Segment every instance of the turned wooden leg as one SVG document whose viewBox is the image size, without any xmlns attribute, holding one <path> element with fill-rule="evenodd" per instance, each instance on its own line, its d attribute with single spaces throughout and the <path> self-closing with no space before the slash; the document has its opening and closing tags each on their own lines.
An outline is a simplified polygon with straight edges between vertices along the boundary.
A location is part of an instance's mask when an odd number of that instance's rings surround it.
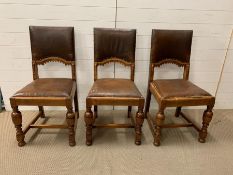
<svg viewBox="0 0 233 175">
<path fill-rule="evenodd" d="M 76 89 L 74 99 L 75 113 L 77 113 L 77 120 L 79 117 L 79 111 L 78 100 L 78 96 L 77 91 Z"/>
<path fill-rule="evenodd" d="M 128 106 L 128 118 L 132 117 L 131 116 L 132 106 Z"/>
<path fill-rule="evenodd" d="M 94 121 L 93 116 L 93 114 L 91 110 L 91 107 L 86 107 L 86 110 L 84 118 L 85 119 L 86 127 L 86 145 L 90 146 L 91 144 L 92 146 L 92 125 Z"/>
<path fill-rule="evenodd" d="M 164 111 L 165 110 L 160 108 L 157 114 L 156 113 L 155 124 L 155 133 L 154 144 L 155 146 L 159 146 L 160 145 L 161 131 L 161 127 L 165 119 Z"/>
<path fill-rule="evenodd" d="M 135 136 L 135 143 L 136 145 L 140 145 L 141 143 L 141 138 L 142 132 L 141 128 L 144 120 L 143 109 L 143 107 L 138 107 L 138 111 L 136 115 L 135 131 L 136 135 Z"/>
<path fill-rule="evenodd" d="M 179 117 L 181 112 L 181 107 L 178 107 L 176 108 L 175 117 Z"/>
<path fill-rule="evenodd" d="M 72 107 L 67 107 L 67 110 L 66 119 L 69 131 L 69 144 L 70 146 L 74 146 L 76 145 L 75 136 L 75 126 L 74 128 L 75 122 L 75 115 L 72 109 Z"/>
<path fill-rule="evenodd" d="M 45 118 L 45 115 L 43 106 L 38 106 L 39 108 L 40 116 L 41 118 Z"/>
<path fill-rule="evenodd" d="M 13 111 L 11 115 L 13 123 L 14 123 L 16 130 L 16 139 L 18 142 L 18 146 L 22 147 L 23 146 L 26 144 L 24 140 L 24 136 L 25 137 L 23 132 L 22 129 L 22 116 L 20 111 L 19 111 L 17 106 L 13 107 L 12 106 Z"/>
<path fill-rule="evenodd" d="M 98 108 L 95 104 L 94 109 L 94 117 L 95 119 L 98 118 Z"/>
<path fill-rule="evenodd" d="M 203 116 L 203 118 L 202 127 L 199 133 L 199 142 L 204 143 L 206 139 L 207 135 L 207 129 L 211 120 L 212 120 L 213 113 L 212 111 L 213 107 L 209 106 L 206 107 L 208 108 L 204 111 Z"/>
</svg>

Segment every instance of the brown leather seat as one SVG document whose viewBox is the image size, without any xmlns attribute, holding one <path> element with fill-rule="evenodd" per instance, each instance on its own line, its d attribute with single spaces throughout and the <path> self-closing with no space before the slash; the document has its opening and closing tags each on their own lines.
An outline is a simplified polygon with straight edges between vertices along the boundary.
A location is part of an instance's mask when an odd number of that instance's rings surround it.
<svg viewBox="0 0 233 175">
<path fill-rule="evenodd" d="M 72 90 L 75 86 L 75 82 L 71 79 L 65 78 L 40 78 L 42 79 L 37 79 L 32 82 L 14 94 L 13 97 L 70 97 Z"/>
<path fill-rule="evenodd" d="M 88 97 L 128 97 L 143 98 L 143 97 L 136 86 L 134 82 L 128 79 L 119 79 L 106 78 L 102 79 L 99 79 L 95 81 L 88 95 Z"/>
<path fill-rule="evenodd" d="M 160 30 L 152 29 L 151 46 L 151 50 L 149 74 L 147 97 L 145 109 L 148 123 L 153 133 L 154 139 L 154 145 L 158 146 L 160 145 L 161 129 L 164 128 L 190 127 L 194 127 L 199 133 L 199 141 L 204 143 L 207 136 L 207 128 L 210 122 L 213 115 L 212 109 L 213 109 L 215 101 L 215 97 L 199 87 L 188 81 L 189 76 L 190 62 L 190 58 L 192 41 L 193 31 L 189 30 Z M 154 69 L 165 64 L 174 64 L 180 67 L 183 67 L 183 79 L 160 79 L 154 80 Z M 180 109 L 184 106 L 203 106 L 204 105 L 208 107 L 204 112 L 203 117 L 202 127 L 201 128 L 194 123 L 188 118 L 185 115 Z M 165 116 L 164 110 L 168 107 L 176 107 L 175 117 L 181 116 L 189 123 L 181 124 L 164 124 Z M 158 104 L 158 111 L 155 117 L 152 118 L 149 112 L 151 98 L 151 94 L 154 96 Z"/>
<path fill-rule="evenodd" d="M 157 91 L 157 93 L 161 95 L 159 96 L 163 99 L 177 98 L 178 100 L 180 97 L 191 98 L 202 98 L 207 96 L 211 96 L 209 93 L 195 85 L 189 81 L 181 79 L 157 79 L 159 80 L 154 80 L 154 81 L 150 83 L 150 87 L 151 91 Z"/>
</svg>

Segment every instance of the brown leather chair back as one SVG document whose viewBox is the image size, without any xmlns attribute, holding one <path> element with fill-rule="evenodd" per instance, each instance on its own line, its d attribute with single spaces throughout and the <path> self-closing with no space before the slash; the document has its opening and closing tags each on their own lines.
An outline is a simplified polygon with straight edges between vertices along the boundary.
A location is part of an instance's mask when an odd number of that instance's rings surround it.
<svg viewBox="0 0 233 175">
<path fill-rule="evenodd" d="M 173 62 L 179 64 L 179 63 L 184 64 L 189 64 L 190 60 L 191 47 L 193 31 L 191 30 L 161 30 L 153 29 L 152 31 L 151 46 L 151 61 L 152 63 L 156 63 Z"/>
<path fill-rule="evenodd" d="M 58 27 L 38 26 L 31 26 L 29 27 L 30 33 L 31 49 L 32 55 L 33 72 L 33 76 L 34 80 L 39 78 L 37 65 L 42 65 L 52 61 L 56 62 L 60 62 L 72 66 L 72 78 L 76 80 L 75 69 L 75 54 L 74 33 L 74 28 L 72 27 Z"/>
<path fill-rule="evenodd" d="M 74 38 L 74 28 L 72 27 L 56 27 L 36 26 L 30 26 L 29 28 L 30 32 L 31 48 L 32 54 L 32 58 L 35 60 L 42 60 L 48 58 L 54 57 L 61 58 L 67 61 L 74 61 L 75 59 Z"/>
<path fill-rule="evenodd" d="M 131 66 L 131 78 L 133 81 L 134 77 L 135 56 L 136 34 L 136 30 L 134 29 L 123 29 L 103 28 L 94 28 L 94 50 L 95 72 L 95 81 L 97 78 L 97 66 L 99 65 L 103 65 L 110 62 L 117 62 L 126 66 Z"/>
<path fill-rule="evenodd" d="M 154 71 L 154 67 L 158 67 L 162 65 L 163 64 L 169 63 L 176 64 L 176 65 L 184 67 L 184 73 L 183 77 L 184 79 L 188 79 L 189 73 L 190 57 L 193 32 L 192 30 L 161 30 L 153 29 L 152 31 L 151 44 L 151 48 L 150 69 L 150 74 L 151 80 L 153 79 L 153 75 L 151 75 Z"/>
<path fill-rule="evenodd" d="M 101 62 L 107 59 L 116 58 L 120 59 L 124 61 L 134 63 L 135 61 L 135 54 L 136 34 L 136 30 L 116 29 L 99 28 L 95 28 L 94 31 L 94 54 L 95 62 Z"/>
</svg>

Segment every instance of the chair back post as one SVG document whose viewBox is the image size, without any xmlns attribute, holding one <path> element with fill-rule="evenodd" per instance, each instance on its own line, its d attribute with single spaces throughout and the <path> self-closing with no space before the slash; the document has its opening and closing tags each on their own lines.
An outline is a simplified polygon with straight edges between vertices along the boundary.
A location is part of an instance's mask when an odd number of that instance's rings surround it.
<svg viewBox="0 0 233 175">
<path fill-rule="evenodd" d="M 186 64 L 184 67 L 183 74 L 183 78 L 184 80 L 188 80 L 189 78 L 190 64 Z"/>
<path fill-rule="evenodd" d="M 133 82 L 134 81 L 135 73 L 135 63 L 133 63 L 132 65 L 131 63 L 130 70 L 131 68 L 131 73 L 130 78 Z"/>
<path fill-rule="evenodd" d="M 33 80 L 39 79 L 38 68 L 38 66 L 35 61 L 32 61 L 32 66 L 33 76 Z"/>
<path fill-rule="evenodd" d="M 133 82 L 134 81 L 135 71 L 135 58 L 136 36 L 136 30 L 134 29 L 129 30 L 125 29 L 102 28 L 94 28 L 94 80 L 95 82 L 98 78 L 98 66 L 104 66 L 105 64 L 112 63 L 118 63 L 128 67 L 130 67 L 130 78 Z"/>
<path fill-rule="evenodd" d="M 98 78 L 98 63 L 96 62 L 94 62 L 94 80 L 95 82 Z"/>
<path fill-rule="evenodd" d="M 58 27 L 36 26 L 31 26 L 29 28 L 31 45 L 32 59 L 33 80 L 39 79 L 38 66 L 39 65 L 44 65 L 50 62 L 59 62 L 64 64 L 65 65 L 71 66 L 72 80 L 76 81 L 76 72 L 75 55 L 74 32 L 74 28 L 72 27 Z"/>
<path fill-rule="evenodd" d="M 71 64 L 72 80 L 76 81 L 77 77 L 76 76 L 76 64 L 74 60 Z"/>
<path fill-rule="evenodd" d="M 154 73 L 155 65 L 152 63 L 150 63 L 149 68 L 149 76 L 148 83 L 152 82 L 154 78 Z"/>
</svg>

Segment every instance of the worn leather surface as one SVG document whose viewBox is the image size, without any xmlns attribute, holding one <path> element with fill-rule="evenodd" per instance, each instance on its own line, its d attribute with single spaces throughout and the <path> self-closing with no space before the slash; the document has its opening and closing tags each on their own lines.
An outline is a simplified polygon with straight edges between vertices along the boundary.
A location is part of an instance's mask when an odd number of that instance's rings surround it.
<svg viewBox="0 0 233 175">
<path fill-rule="evenodd" d="M 75 83 L 72 79 L 64 78 L 43 78 L 35 80 L 17 92 L 12 96 L 14 97 L 69 97 L 71 94 L 72 88 Z"/>
<path fill-rule="evenodd" d="M 35 26 L 31 26 L 29 27 L 30 33 L 31 47 L 32 55 L 32 59 L 37 60 L 43 60 L 44 58 L 53 57 L 57 57 L 62 58 L 68 61 L 74 61 L 75 59 L 74 38 L 74 28 L 72 27 L 55 27 Z"/>
<path fill-rule="evenodd" d="M 131 97 L 142 98 L 142 96 L 138 89 L 134 83 L 134 82 L 128 79 L 117 79 L 109 78 L 105 78 L 103 79 L 99 79 L 95 81 L 88 95 L 88 97 Z"/>
<path fill-rule="evenodd" d="M 158 63 L 164 60 L 165 59 L 170 59 L 177 60 L 183 63 L 189 63 L 190 59 L 191 48 L 193 31 L 191 30 L 161 30 L 153 29 L 152 31 L 151 46 L 151 63 Z"/>
<path fill-rule="evenodd" d="M 99 28 L 95 28 L 94 31 L 94 56 L 95 62 L 100 62 L 104 60 L 109 58 L 114 57 L 121 59 L 128 62 L 135 62 L 135 55 L 136 35 L 136 30 L 134 29 L 130 30 L 122 29 Z"/>
<path fill-rule="evenodd" d="M 211 96 L 209 93 L 195 85 L 189 81 L 181 79 L 157 79 L 159 80 L 154 80 L 154 81 L 150 83 L 150 89 L 157 91 L 161 98 L 166 99 L 177 97 L 183 97 L 198 98 L 202 97 Z"/>
</svg>

